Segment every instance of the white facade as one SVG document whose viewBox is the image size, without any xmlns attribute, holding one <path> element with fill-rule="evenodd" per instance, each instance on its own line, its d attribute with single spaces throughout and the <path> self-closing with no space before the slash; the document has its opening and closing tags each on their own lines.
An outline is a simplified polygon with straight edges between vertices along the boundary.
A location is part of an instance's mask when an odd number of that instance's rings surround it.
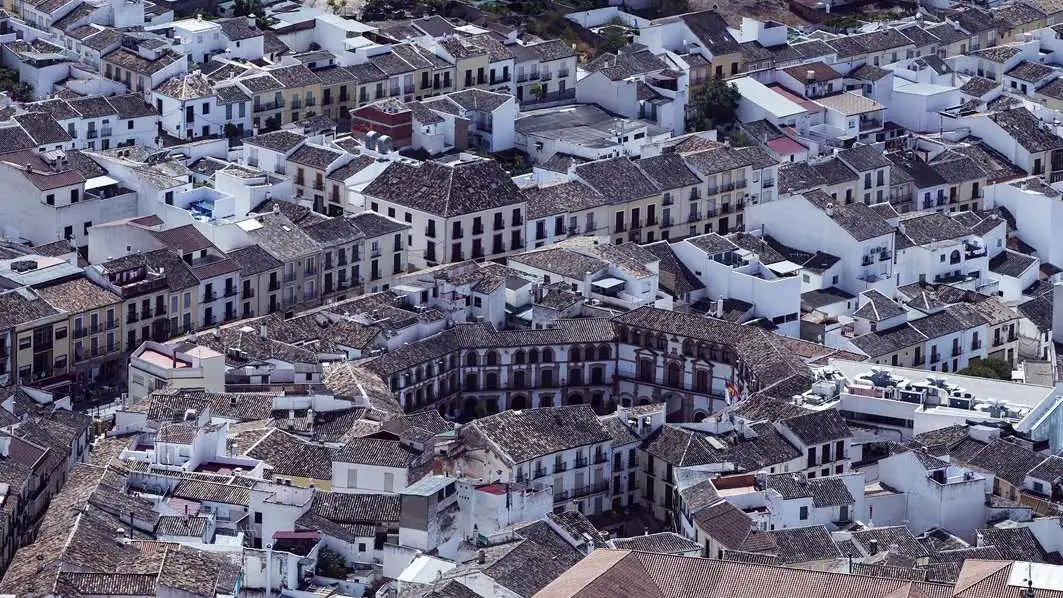
<svg viewBox="0 0 1063 598">
<path fill-rule="evenodd" d="M 724 256 L 729 254 L 735 256 L 734 251 L 716 255 L 710 255 L 689 238 L 671 246 L 677 257 L 693 272 L 706 288 L 710 299 L 718 300 L 735 299 L 752 304 L 754 313 L 776 323 L 779 333 L 796 338 L 800 336 L 799 326 L 801 279 L 795 272 L 780 274 L 771 270 L 770 266 L 763 264 L 755 254 L 737 258 L 729 264 Z"/>
<path fill-rule="evenodd" d="M 1063 263 L 1063 237 L 1056 232 L 1063 227 L 1063 200 L 1056 188 L 1045 188 L 1033 181 L 1012 184 L 1007 182 L 986 187 L 986 207 L 1004 206 L 1014 217 L 1017 237 L 1035 249 L 1037 257 L 1043 262 L 1055 264 Z"/>
<path fill-rule="evenodd" d="M 892 230 L 887 233 L 858 239 L 837 223 L 823 210 L 813 205 L 803 197 L 796 196 L 777 201 L 760 203 L 746 207 L 746 230 L 764 229 L 764 234 L 770 235 L 785 245 L 809 252 L 820 251 L 840 257 L 841 269 L 838 283 L 833 285 L 853 294 L 876 287 L 889 297 L 895 285 L 893 263 L 889 258 L 894 253 L 894 235 Z"/>
<path fill-rule="evenodd" d="M 906 499 L 906 521 L 889 523 L 904 523 L 916 536 L 934 527 L 943 528 L 969 541 L 975 538 L 976 530 L 983 529 L 986 523 L 985 495 L 991 490 L 991 486 L 981 474 L 964 468 L 948 466 L 932 472 L 922 465 L 914 454 L 910 451 L 882 459 L 878 463 L 878 480 L 904 494 Z M 881 510 L 876 510 L 874 520 L 878 525 L 887 524 L 881 518 Z M 871 518 L 871 513 L 865 515 L 865 521 Z"/>
</svg>

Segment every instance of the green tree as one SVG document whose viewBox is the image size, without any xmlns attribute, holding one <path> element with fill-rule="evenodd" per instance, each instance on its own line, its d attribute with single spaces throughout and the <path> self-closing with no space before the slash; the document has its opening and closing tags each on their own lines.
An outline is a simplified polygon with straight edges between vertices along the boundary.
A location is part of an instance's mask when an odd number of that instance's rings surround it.
<svg viewBox="0 0 1063 598">
<path fill-rule="evenodd" d="M 734 85 L 718 78 L 714 78 L 701 85 L 695 92 L 692 103 L 694 114 L 687 126 L 692 131 L 698 131 L 727 126 L 734 122 L 738 103 L 741 97 L 740 93 Z"/>
<path fill-rule="evenodd" d="M 619 26 L 608 26 L 601 31 L 605 42 L 601 50 L 606 53 L 614 53 L 628 45 L 629 41 L 625 29 Z"/>
<path fill-rule="evenodd" d="M 18 83 L 11 88 L 11 95 L 14 100 L 21 102 L 33 101 L 32 92 L 32 87 L 26 83 Z"/>
<path fill-rule="evenodd" d="M 316 569 L 318 574 L 327 577 L 343 579 L 346 578 L 347 568 L 342 555 L 335 551 L 327 547 L 322 547 L 318 554 Z"/>
<path fill-rule="evenodd" d="M 690 9 L 688 0 L 660 0 L 658 9 L 662 16 L 670 16 L 687 13 Z"/>
<path fill-rule="evenodd" d="M 1012 366 L 1005 361 L 997 358 L 989 358 L 970 362 L 967 368 L 959 370 L 956 374 L 993 379 L 1007 380 L 1011 380 Z"/>
</svg>

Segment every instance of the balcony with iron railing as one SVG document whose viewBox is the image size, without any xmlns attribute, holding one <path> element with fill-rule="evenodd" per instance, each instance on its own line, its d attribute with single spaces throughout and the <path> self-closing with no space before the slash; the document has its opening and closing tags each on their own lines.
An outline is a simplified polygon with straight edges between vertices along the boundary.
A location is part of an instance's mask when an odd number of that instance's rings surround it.
<svg viewBox="0 0 1063 598">
<path fill-rule="evenodd" d="M 285 104 L 284 101 L 275 101 L 271 102 L 256 102 L 253 109 L 253 112 L 264 112 L 283 108 Z"/>
<path fill-rule="evenodd" d="M 571 489 L 556 491 L 554 493 L 554 498 L 555 502 L 568 500 L 606 491 L 610 488 L 608 481 L 601 481 L 591 484 L 585 485 Z"/>
<path fill-rule="evenodd" d="M 534 96 L 526 95 L 521 101 L 521 105 L 531 105 L 545 103 L 559 102 L 574 99 L 576 95 L 576 87 L 571 87 L 561 90 L 542 93 Z"/>
</svg>

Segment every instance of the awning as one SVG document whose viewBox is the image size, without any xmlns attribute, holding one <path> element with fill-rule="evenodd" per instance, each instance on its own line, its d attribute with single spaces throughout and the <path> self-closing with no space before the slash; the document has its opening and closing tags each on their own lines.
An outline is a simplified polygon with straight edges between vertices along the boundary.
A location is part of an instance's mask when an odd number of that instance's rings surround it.
<svg viewBox="0 0 1063 598">
<path fill-rule="evenodd" d="M 611 289 L 625 284 L 625 281 L 615 278 L 609 277 L 597 281 L 593 281 L 591 284 L 596 287 L 604 289 Z"/>
<path fill-rule="evenodd" d="M 85 189 L 88 190 L 104 187 L 111 185 L 116 185 L 120 181 L 105 175 L 89 178 L 85 184 Z"/>
<path fill-rule="evenodd" d="M 801 270 L 802 266 L 793 262 L 786 260 L 785 260 L 768 265 L 767 268 L 776 273 L 782 275 L 793 274 Z"/>
</svg>

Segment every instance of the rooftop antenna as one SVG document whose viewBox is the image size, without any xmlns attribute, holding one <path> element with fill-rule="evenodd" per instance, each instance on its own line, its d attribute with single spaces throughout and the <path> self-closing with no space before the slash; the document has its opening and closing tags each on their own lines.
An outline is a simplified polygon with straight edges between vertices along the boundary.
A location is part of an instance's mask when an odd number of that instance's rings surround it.
<svg viewBox="0 0 1063 598">
<path fill-rule="evenodd" d="M 1027 585 L 1027 589 L 1023 591 L 1022 598 L 1035 598 L 1035 592 L 1033 587 L 1032 572 L 1032 563 L 1027 563 L 1028 569 Z"/>
</svg>

